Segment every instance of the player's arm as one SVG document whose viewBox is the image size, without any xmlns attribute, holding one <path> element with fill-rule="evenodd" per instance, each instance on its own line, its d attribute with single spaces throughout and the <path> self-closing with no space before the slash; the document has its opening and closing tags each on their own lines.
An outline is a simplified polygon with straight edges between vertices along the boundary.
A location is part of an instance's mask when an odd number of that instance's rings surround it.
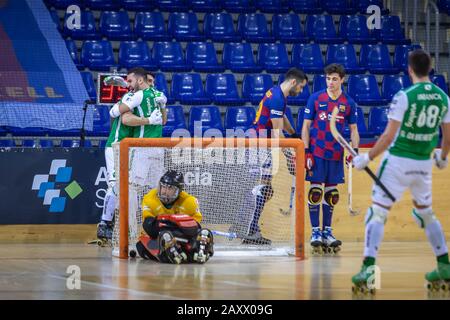
<svg viewBox="0 0 450 320">
<path fill-rule="evenodd" d="M 315 114 L 315 102 L 317 98 L 317 94 L 312 94 L 309 98 L 306 106 L 304 112 L 304 119 L 302 127 L 301 139 L 303 140 L 306 149 L 307 149 L 311 146 L 309 144 L 310 140 L 310 129 L 313 118 L 314 120 Z"/>
<path fill-rule="evenodd" d="M 153 210 L 152 209 L 153 197 L 148 193 L 149 194 L 145 195 L 142 201 L 142 216 L 143 224 L 142 226 L 145 231 L 150 237 L 155 238 L 156 238 L 159 232 L 159 229 L 157 221 L 157 216 Z"/>
<path fill-rule="evenodd" d="M 200 211 L 198 200 L 193 196 L 189 196 L 185 201 L 184 205 L 183 206 L 186 210 L 186 214 L 190 215 L 196 222 L 200 223 L 202 220 L 202 215 Z"/>
<path fill-rule="evenodd" d="M 128 93 L 122 98 L 120 103 L 116 103 L 111 109 L 110 112 L 110 116 L 113 118 L 119 117 L 121 115 L 126 112 L 133 111 L 135 107 L 139 106 L 141 103 L 143 98 L 143 94 L 141 90 L 136 93 Z"/>
<path fill-rule="evenodd" d="M 283 129 L 289 133 L 291 135 L 295 134 L 296 133 L 294 128 L 293 127 L 286 114 L 283 117 Z"/>
<path fill-rule="evenodd" d="M 150 123 L 149 122 L 148 118 L 138 117 L 130 112 L 127 112 L 123 114 L 121 119 L 123 124 L 129 126 L 136 126 L 147 125 Z"/>
<path fill-rule="evenodd" d="M 161 110 L 162 114 L 162 125 L 165 125 L 167 122 L 167 110 L 166 108 L 162 108 Z"/>
<path fill-rule="evenodd" d="M 443 123 L 441 124 L 442 134 L 441 150 L 435 150 L 434 156 L 435 164 L 439 169 L 443 169 L 447 167 L 448 161 L 448 154 L 450 150 L 450 109 L 447 110 L 447 112 L 443 119 Z M 448 104 L 449 108 L 450 108 L 450 98 L 448 98 Z"/>
<path fill-rule="evenodd" d="M 301 137 L 304 143 L 305 149 L 308 149 L 309 147 L 310 135 L 310 129 L 312 121 L 308 119 L 305 119 L 303 122 Z"/>
<path fill-rule="evenodd" d="M 357 126 L 357 118 L 358 120 L 357 107 L 355 101 L 351 101 L 350 105 L 351 107 L 349 121 L 349 126 L 351 133 L 351 143 L 353 148 L 356 149 L 358 148 L 360 142 L 360 138 Z"/>
<path fill-rule="evenodd" d="M 271 118 L 272 124 L 272 138 L 276 139 L 283 138 L 285 137 L 283 133 L 284 125 L 284 117 L 279 117 L 281 118 Z"/>
</svg>

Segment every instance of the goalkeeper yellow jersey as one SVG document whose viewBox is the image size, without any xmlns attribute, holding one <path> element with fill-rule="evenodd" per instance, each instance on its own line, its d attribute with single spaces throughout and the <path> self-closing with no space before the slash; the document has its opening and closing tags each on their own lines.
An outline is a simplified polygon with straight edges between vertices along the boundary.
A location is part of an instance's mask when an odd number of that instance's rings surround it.
<svg viewBox="0 0 450 320">
<path fill-rule="evenodd" d="M 180 193 L 178 199 L 174 202 L 170 208 L 165 207 L 160 200 L 157 193 L 157 189 L 153 189 L 145 195 L 143 199 L 142 204 L 143 220 L 148 217 L 156 217 L 160 215 L 183 214 L 187 215 L 192 216 L 194 220 L 200 223 L 202 219 L 202 215 L 199 207 L 198 200 L 193 196 L 184 191 Z"/>
</svg>

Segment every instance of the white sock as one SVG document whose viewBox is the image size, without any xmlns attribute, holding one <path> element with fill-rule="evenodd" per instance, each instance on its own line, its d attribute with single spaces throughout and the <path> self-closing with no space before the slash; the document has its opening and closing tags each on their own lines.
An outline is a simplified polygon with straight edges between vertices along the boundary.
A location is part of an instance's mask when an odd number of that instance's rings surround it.
<svg viewBox="0 0 450 320">
<path fill-rule="evenodd" d="M 448 249 L 446 243 L 444 234 L 440 223 L 439 220 L 434 220 L 434 221 L 426 225 L 425 230 L 425 232 L 430 243 L 432 247 L 433 251 L 436 256 L 440 256 L 448 252 Z"/>
<path fill-rule="evenodd" d="M 367 257 L 367 256 L 377 258 L 378 250 L 384 235 L 384 223 L 383 218 L 378 215 L 377 216 L 377 212 L 382 212 L 386 218 L 388 210 L 385 209 L 376 205 L 372 205 L 368 210 L 367 214 L 366 219 L 371 219 L 366 223 L 365 234 L 365 239 L 364 256 Z"/>
<path fill-rule="evenodd" d="M 107 192 L 105 196 L 103 209 L 102 216 L 101 220 L 110 222 L 113 220 L 114 212 L 116 204 L 116 196 L 111 188 L 108 188 Z"/>
</svg>

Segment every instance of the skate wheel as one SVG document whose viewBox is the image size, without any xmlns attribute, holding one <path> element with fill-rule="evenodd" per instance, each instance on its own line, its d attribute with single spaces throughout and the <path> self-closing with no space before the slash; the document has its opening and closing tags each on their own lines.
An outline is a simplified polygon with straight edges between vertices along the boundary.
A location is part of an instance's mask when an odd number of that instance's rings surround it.
<svg viewBox="0 0 450 320">
<path fill-rule="evenodd" d="M 375 295 L 376 291 L 376 289 L 370 289 L 369 292 L 371 295 Z"/>
<path fill-rule="evenodd" d="M 450 286 L 449 283 L 443 283 L 441 286 L 441 290 L 445 292 L 445 291 L 449 291 L 450 290 Z"/>
<path fill-rule="evenodd" d="M 198 259 L 198 253 L 194 253 L 193 258 L 194 261 L 197 261 Z"/>
<path fill-rule="evenodd" d="M 358 289 L 357 288 L 357 287 L 353 285 L 351 289 L 353 294 L 357 294 Z"/>
</svg>

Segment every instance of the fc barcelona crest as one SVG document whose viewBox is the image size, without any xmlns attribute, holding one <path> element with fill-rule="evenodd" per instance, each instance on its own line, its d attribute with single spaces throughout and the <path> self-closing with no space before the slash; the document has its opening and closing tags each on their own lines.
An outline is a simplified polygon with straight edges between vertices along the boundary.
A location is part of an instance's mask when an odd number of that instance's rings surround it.
<svg viewBox="0 0 450 320">
<path fill-rule="evenodd" d="M 339 105 L 339 111 L 341 112 L 345 112 L 346 106 L 344 105 Z"/>
</svg>

